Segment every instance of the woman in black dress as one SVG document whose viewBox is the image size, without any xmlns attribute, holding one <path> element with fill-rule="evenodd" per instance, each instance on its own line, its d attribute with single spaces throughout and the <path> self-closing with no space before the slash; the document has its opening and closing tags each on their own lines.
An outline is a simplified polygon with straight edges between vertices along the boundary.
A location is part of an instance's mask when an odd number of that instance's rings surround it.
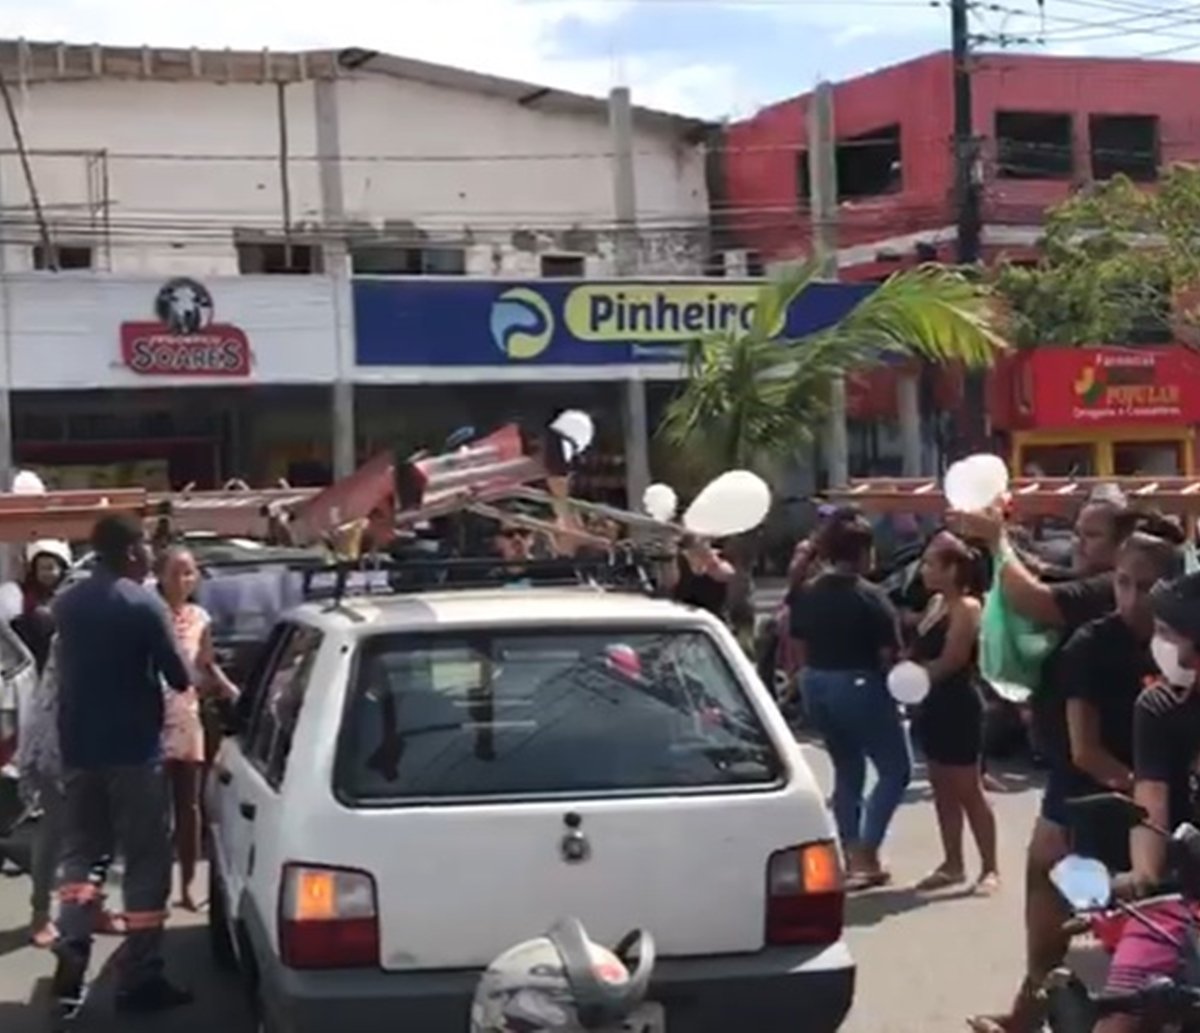
<svg viewBox="0 0 1200 1033">
<path fill-rule="evenodd" d="M 944 531 L 932 539 L 923 556 L 920 575 L 932 596 L 919 622 L 911 658 L 926 667 L 932 686 L 918 713 L 916 729 L 926 760 L 944 853 L 943 863 L 918 885 L 920 889 L 933 890 L 958 885 L 967 880 L 962 845 L 964 820 L 969 824 L 981 858 L 981 874 L 974 888 L 988 894 L 998 887 L 996 819 L 984 790 L 981 768 L 984 704 L 975 668 L 981 606 L 979 598 L 985 569 L 983 557 L 956 536 Z"/>
</svg>

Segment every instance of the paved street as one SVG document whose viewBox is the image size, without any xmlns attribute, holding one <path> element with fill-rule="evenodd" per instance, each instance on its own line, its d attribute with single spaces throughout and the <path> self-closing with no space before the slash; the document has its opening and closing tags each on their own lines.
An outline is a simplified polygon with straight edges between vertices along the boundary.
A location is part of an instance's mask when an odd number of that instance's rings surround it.
<svg viewBox="0 0 1200 1033">
<path fill-rule="evenodd" d="M 1021 897 L 1019 880 L 1022 851 L 1035 811 L 1036 792 L 1025 775 L 1005 775 L 1011 791 L 996 795 L 1007 884 L 998 898 L 978 899 L 952 893 L 937 900 L 922 899 L 907 888 L 937 862 L 936 830 L 926 784 L 918 778 L 898 819 L 888 854 L 898 885 L 852 901 L 849 934 L 860 968 L 860 990 L 847 1033 L 962 1033 L 966 1013 L 999 1005 L 1012 988 L 1019 958 Z M 249 1033 L 251 1026 L 233 985 L 214 974 L 208 964 L 203 927 L 193 923 L 177 923 L 170 933 L 171 967 L 200 992 L 201 1004 L 169 1020 L 145 1024 L 156 1033 Z M 0 1030 L 4 1033 L 40 1033 L 47 1028 L 40 1009 L 28 1007 L 32 989 L 48 974 L 48 958 L 23 947 L 26 885 L 23 880 L 0 881 Z M 100 997 L 92 1019 L 80 1029 L 92 1033 L 117 1033 L 117 1024 L 107 1016 Z M 828 785 L 828 766 L 818 749 L 807 749 Z"/>
</svg>

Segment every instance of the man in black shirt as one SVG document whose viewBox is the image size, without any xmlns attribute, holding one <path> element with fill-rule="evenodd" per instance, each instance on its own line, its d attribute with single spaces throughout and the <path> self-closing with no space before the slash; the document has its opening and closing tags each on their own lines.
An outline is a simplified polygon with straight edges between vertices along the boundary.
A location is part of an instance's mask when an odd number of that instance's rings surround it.
<svg viewBox="0 0 1200 1033">
<path fill-rule="evenodd" d="M 1010 1014 L 1002 1017 L 983 1016 L 971 1020 L 972 1029 L 983 1032 L 1031 1033 L 1041 1023 L 1037 992 L 1047 974 L 1063 961 L 1070 941 L 1063 931 L 1064 916 L 1062 901 L 1049 878 L 1049 871 L 1069 852 L 1069 821 L 1064 802 L 1069 796 L 1070 750 L 1066 724 L 1067 684 L 1061 650 L 1047 659 L 1031 710 L 1035 741 L 1050 767 L 1040 815 L 1034 827 L 1027 854 L 1026 890 L 1027 974 Z M 1059 631 L 1064 644 L 1079 627 L 1110 612 L 1115 606 L 1112 570 L 1119 545 L 1132 529 L 1127 512 L 1118 499 L 1103 496 L 1083 506 L 1076 521 L 1073 560 L 1077 579 L 1053 584 L 1043 581 L 1023 562 L 1010 543 L 1002 510 L 998 506 L 983 513 L 952 513 L 950 523 L 960 534 L 986 545 L 997 561 L 1003 560 L 998 581 L 1008 606 L 1026 619 Z"/>
<path fill-rule="evenodd" d="M 1148 822 L 1167 829 L 1197 818 L 1197 766 L 1200 761 L 1200 694 L 1196 690 L 1196 673 L 1200 663 L 1200 575 L 1191 575 L 1157 588 L 1152 599 L 1156 620 L 1153 652 L 1162 671 L 1160 678 L 1139 696 L 1134 714 L 1134 800 L 1146 810 Z M 1140 923 L 1128 922 L 1123 929 L 1107 978 L 1106 991 L 1125 993 L 1136 991 L 1158 977 L 1179 978 L 1182 954 L 1161 937 L 1148 935 Z M 1137 891 L 1152 892 L 1167 876 L 1167 844 L 1161 834 L 1140 826 L 1131 833 L 1132 878 Z M 1148 917 L 1169 936 L 1183 943 L 1189 921 L 1188 909 L 1180 904 L 1155 905 Z M 1096 1025 L 1096 1033 L 1133 1033 L 1142 1027 L 1137 1016 L 1109 1016 Z"/>
<path fill-rule="evenodd" d="M 673 583 L 668 585 L 672 596 L 678 602 L 705 610 L 724 620 L 729 591 L 729 585 L 735 574 L 733 566 L 726 560 L 706 541 L 686 536 L 680 544 L 680 552 L 673 572 Z"/>
<path fill-rule="evenodd" d="M 1180 574 L 1181 558 L 1175 546 L 1159 538 L 1135 532 L 1120 548 L 1115 575 L 1117 611 L 1081 627 L 1062 650 L 1061 671 L 1065 684 L 1071 767 L 1063 774 L 1066 798 L 1114 790 L 1128 793 L 1133 787 L 1134 750 L 1133 745 L 1134 707 L 1145 685 L 1159 674 L 1149 648 L 1155 624 L 1149 596 L 1155 585 Z M 1102 859 L 1111 870 L 1124 871 L 1129 867 L 1129 838 L 1125 830 L 1106 821 L 1090 821 L 1076 817 L 1072 823 L 1073 851 Z"/>
</svg>

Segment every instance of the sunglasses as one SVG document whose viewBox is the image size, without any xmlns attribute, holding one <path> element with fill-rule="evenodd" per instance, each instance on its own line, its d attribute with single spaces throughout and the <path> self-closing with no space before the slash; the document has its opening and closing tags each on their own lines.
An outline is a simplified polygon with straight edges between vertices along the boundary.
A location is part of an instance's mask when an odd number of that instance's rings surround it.
<svg viewBox="0 0 1200 1033">
<path fill-rule="evenodd" d="M 532 534 L 529 530 L 521 528 L 510 528 L 502 531 L 501 536 L 507 539 L 513 539 L 530 538 Z"/>
</svg>

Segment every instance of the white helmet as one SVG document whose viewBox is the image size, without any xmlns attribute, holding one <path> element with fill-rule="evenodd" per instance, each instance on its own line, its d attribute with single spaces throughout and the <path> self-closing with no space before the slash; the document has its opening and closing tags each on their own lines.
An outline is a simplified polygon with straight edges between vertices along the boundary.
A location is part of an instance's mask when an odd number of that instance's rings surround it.
<svg viewBox="0 0 1200 1033">
<path fill-rule="evenodd" d="M 480 979 L 472 1006 L 471 1033 L 582 1033 L 586 1030 L 616 1028 L 643 1001 L 654 965 L 655 953 L 652 937 L 640 930 L 628 934 L 614 952 L 591 942 L 578 919 L 568 918 L 560 920 L 546 935 L 514 946 L 492 961 Z M 636 964 L 632 971 L 626 957 L 636 955 Z"/>
<path fill-rule="evenodd" d="M 40 555 L 49 555 L 59 560 L 65 568 L 70 568 L 72 561 L 72 556 L 69 544 L 65 541 L 53 539 L 43 539 L 30 542 L 25 548 L 25 558 L 27 565 L 31 566 Z"/>
</svg>

